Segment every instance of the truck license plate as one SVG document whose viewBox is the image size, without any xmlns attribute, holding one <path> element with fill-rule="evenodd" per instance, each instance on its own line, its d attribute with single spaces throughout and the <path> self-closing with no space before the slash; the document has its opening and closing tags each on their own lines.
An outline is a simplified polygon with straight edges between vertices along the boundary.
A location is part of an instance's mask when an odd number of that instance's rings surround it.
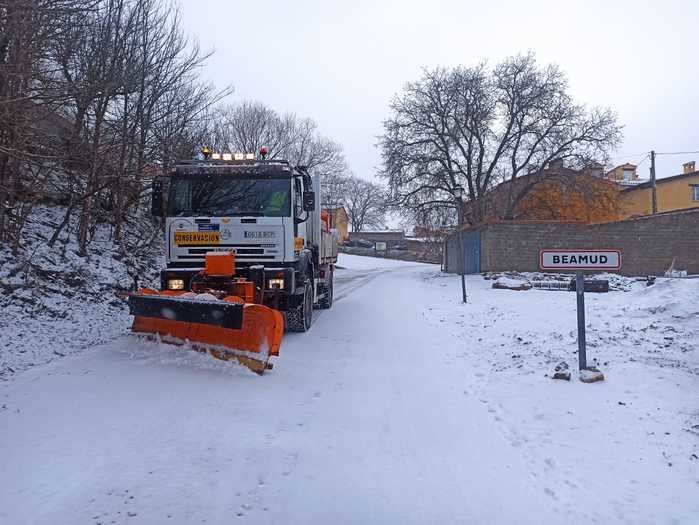
<svg viewBox="0 0 699 525">
<path fill-rule="evenodd" d="M 204 245 L 219 244 L 220 240 L 220 232 L 175 232 L 174 240 L 176 245 Z"/>
</svg>

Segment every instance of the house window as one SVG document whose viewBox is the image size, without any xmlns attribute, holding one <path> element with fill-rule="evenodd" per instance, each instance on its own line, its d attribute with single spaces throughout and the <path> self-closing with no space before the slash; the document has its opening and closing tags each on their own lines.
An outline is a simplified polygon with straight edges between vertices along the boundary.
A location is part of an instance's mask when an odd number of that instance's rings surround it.
<svg viewBox="0 0 699 525">
<path fill-rule="evenodd" d="M 692 194 L 692 200 L 695 202 L 699 202 L 699 185 L 692 185 L 690 187 Z"/>
</svg>

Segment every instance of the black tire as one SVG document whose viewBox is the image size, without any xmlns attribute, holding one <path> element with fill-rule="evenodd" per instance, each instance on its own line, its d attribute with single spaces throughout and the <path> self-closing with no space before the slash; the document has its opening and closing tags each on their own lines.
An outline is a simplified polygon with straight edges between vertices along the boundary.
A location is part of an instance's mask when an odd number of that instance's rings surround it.
<svg viewBox="0 0 699 525">
<path fill-rule="evenodd" d="M 327 283 L 319 285 L 319 294 L 328 294 L 318 300 L 318 309 L 330 309 L 333 303 L 334 289 L 333 278 L 334 272 L 330 271 L 329 276 Z"/>
<path fill-rule="evenodd" d="M 313 291 L 311 283 L 307 282 L 304 287 L 303 300 L 298 306 L 286 312 L 286 326 L 289 331 L 296 332 L 306 332 L 311 326 L 313 318 Z"/>
</svg>

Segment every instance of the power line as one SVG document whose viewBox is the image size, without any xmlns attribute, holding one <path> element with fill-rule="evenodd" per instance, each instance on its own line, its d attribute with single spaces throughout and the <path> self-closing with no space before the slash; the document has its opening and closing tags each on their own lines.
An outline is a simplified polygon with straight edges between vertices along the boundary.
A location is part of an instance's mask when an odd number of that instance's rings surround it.
<svg viewBox="0 0 699 525">
<path fill-rule="evenodd" d="M 651 157 L 647 154 L 645 154 L 641 159 L 641 160 L 636 163 L 636 168 L 640 167 L 642 163 L 649 159 Z"/>
<path fill-rule="evenodd" d="M 613 161 L 617 160 L 626 159 L 642 156 L 642 160 L 638 161 L 638 166 L 647 159 L 649 158 L 649 152 L 643 152 L 641 153 L 631 154 L 627 154 L 615 156 L 608 158 Z M 682 155 L 699 154 L 699 150 L 695 151 L 689 151 L 667 152 L 655 152 L 656 156 L 661 155 Z"/>
<path fill-rule="evenodd" d="M 621 155 L 610 157 L 610 161 L 611 160 L 625 159 L 638 157 L 642 155 L 647 156 L 649 152 L 640 152 L 642 153 L 629 154 Z"/>
<path fill-rule="evenodd" d="M 630 155 L 622 157 L 611 157 L 610 160 L 625 158 L 626 159 L 632 159 L 641 155 L 640 159 L 633 164 L 638 167 L 639 166 L 649 158 L 649 153 L 645 152 L 647 153 L 641 153 L 634 155 Z M 612 164 L 616 164 L 616 162 L 612 162 Z"/>
<path fill-rule="evenodd" d="M 656 152 L 656 155 L 682 155 L 695 154 L 699 154 L 699 151 L 683 151 L 681 152 Z"/>
</svg>

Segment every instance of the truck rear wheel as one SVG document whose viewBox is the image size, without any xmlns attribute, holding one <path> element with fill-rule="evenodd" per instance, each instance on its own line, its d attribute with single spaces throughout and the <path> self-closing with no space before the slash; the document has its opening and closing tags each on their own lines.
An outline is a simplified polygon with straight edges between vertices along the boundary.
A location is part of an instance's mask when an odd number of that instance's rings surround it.
<svg viewBox="0 0 699 525">
<path fill-rule="evenodd" d="M 303 299 L 302 303 L 286 312 L 286 326 L 289 331 L 296 332 L 306 332 L 310 327 L 312 323 L 313 313 L 313 289 L 311 284 L 308 281 L 304 287 Z"/>
<path fill-rule="evenodd" d="M 333 278 L 334 272 L 330 271 L 329 276 L 326 283 L 322 284 L 318 286 L 320 294 L 327 294 L 319 300 L 318 303 L 318 308 L 323 309 L 328 309 L 332 307 L 333 301 L 334 289 Z"/>
</svg>

